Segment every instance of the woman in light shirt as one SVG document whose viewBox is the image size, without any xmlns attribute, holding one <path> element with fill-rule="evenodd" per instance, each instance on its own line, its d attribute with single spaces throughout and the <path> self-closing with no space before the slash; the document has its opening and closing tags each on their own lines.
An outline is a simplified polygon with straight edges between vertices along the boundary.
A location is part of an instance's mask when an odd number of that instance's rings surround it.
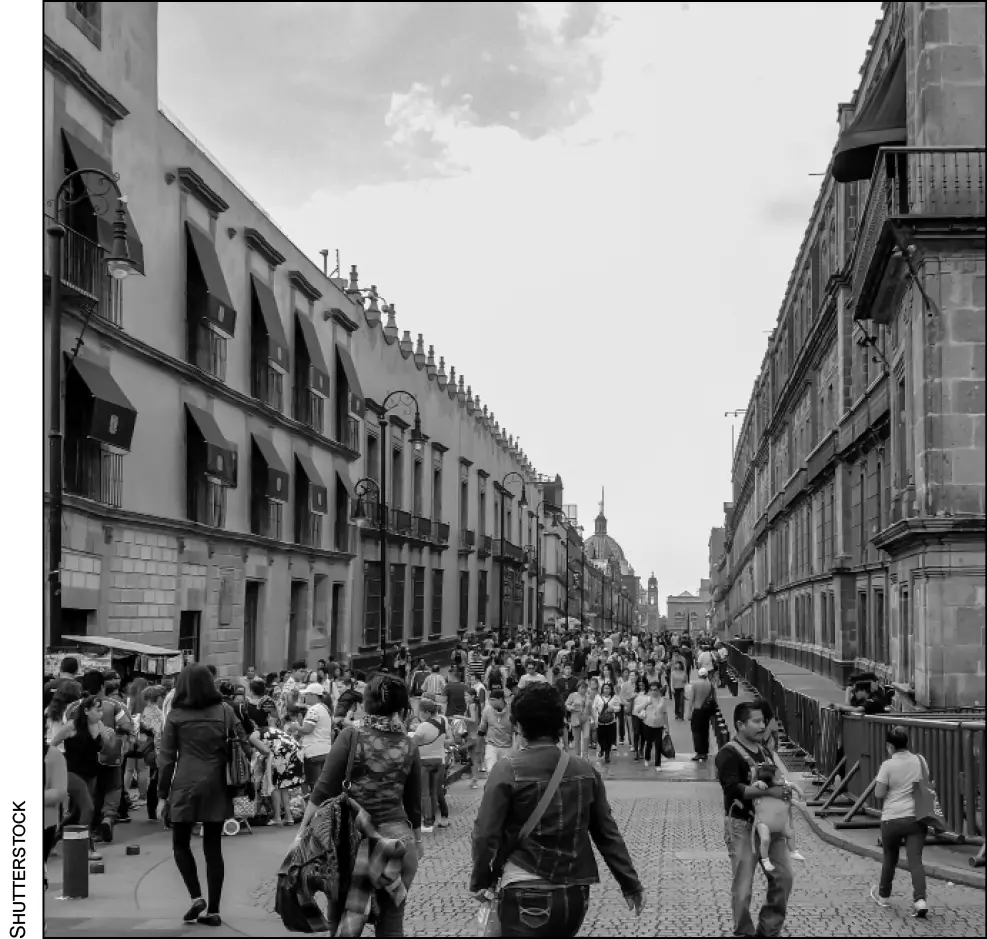
<svg viewBox="0 0 987 939">
<path fill-rule="evenodd" d="M 645 745 L 645 736 L 644 725 L 640 714 L 649 702 L 647 679 L 643 675 L 639 675 L 635 678 L 634 687 L 634 694 L 631 705 L 631 713 L 633 728 L 635 752 L 633 761 L 640 761 L 643 757 Z"/>
<path fill-rule="evenodd" d="M 647 768 L 650 764 L 652 749 L 654 750 L 654 761 L 656 772 L 660 772 L 662 759 L 661 744 L 664 732 L 668 731 L 669 725 L 668 715 L 670 702 L 663 694 L 659 682 L 652 682 L 649 686 L 649 692 L 646 703 L 637 712 L 642 721 L 645 741 L 644 756 L 644 764 Z"/>
<path fill-rule="evenodd" d="M 617 734 L 617 721 L 621 706 L 621 699 L 614 694 L 613 685 L 608 681 L 604 681 L 600 693 L 593 702 L 593 715 L 596 723 L 600 752 L 596 763 L 600 763 L 600 757 L 606 765 L 610 764 L 611 752 L 616 742 Z"/>
<path fill-rule="evenodd" d="M 588 683 L 584 680 L 580 680 L 576 691 L 569 695 L 565 703 L 565 710 L 568 716 L 569 725 L 573 736 L 573 746 L 577 755 L 586 759 L 589 736 L 589 731 L 592 721 L 593 700 L 590 696 Z"/>
</svg>

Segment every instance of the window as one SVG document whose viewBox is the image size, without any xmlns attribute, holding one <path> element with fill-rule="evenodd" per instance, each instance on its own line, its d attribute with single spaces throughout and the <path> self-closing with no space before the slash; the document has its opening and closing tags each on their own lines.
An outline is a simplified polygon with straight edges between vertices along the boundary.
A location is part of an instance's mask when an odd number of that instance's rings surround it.
<svg viewBox="0 0 987 939">
<path fill-rule="evenodd" d="M 432 482 L 432 518 L 434 522 L 442 522 L 442 469 L 441 462 L 436 462 L 433 467 Z"/>
<path fill-rule="evenodd" d="M 478 600 L 477 615 L 478 625 L 482 626 L 486 623 L 488 616 L 488 570 L 480 570 L 478 573 Z"/>
<path fill-rule="evenodd" d="M 883 530 L 883 506 L 882 502 L 883 492 L 883 470 L 882 463 L 879 461 L 876 466 L 875 493 L 875 529 L 877 533 Z"/>
<path fill-rule="evenodd" d="M 413 514 L 416 516 L 423 516 L 423 461 L 416 458 L 413 462 Z"/>
<path fill-rule="evenodd" d="M 264 496 L 256 496 L 252 501 L 251 531 L 255 534 L 278 540 L 282 540 L 283 522 L 283 503 L 271 499 Z"/>
<path fill-rule="evenodd" d="M 102 2 L 67 2 L 66 7 L 67 19 L 75 25 L 97 48 L 101 48 L 101 26 Z"/>
<path fill-rule="evenodd" d="M 188 351 L 190 363 L 196 367 L 222 381 L 226 381 L 227 351 L 227 339 L 213 330 L 207 323 L 190 323 L 189 330 L 189 347 Z"/>
<path fill-rule="evenodd" d="M 857 600 L 857 635 L 858 639 L 857 646 L 857 655 L 861 658 L 869 658 L 871 653 L 868 620 L 868 613 L 867 604 L 868 596 L 866 592 L 859 592 Z"/>
<path fill-rule="evenodd" d="M 399 511 L 403 508 L 402 498 L 403 490 L 403 450 L 399 447 L 393 447 L 391 457 L 391 472 L 390 476 L 391 484 L 391 508 Z"/>
<path fill-rule="evenodd" d="M 862 468 L 859 475 L 859 489 L 858 496 L 859 500 L 858 511 L 859 557 L 861 564 L 865 558 L 867 538 L 866 533 L 866 479 L 865 472 Z"/>
<path fill-rule="evenodd" d="M 180 616 L 178 646 L 180 650 L 190 653 L 195 659 L 199 660 L 200 652 L 201 611 L 181 611 Z"/>
<path fill-rule="evenodd" d="M 874 592 L 874 630 L 875 634 L 874 651 L 874 661 L 886 662 L 890 659 L 887 641 L 885 598 L 883 589 Z"/>
<path fill-rule="evenodd" d="M 468 477 L 463 477 L 460 482 L 459 514 L 460 518 L 460 529 L 467 530 L 469 526 L 468 511 L 469 492 Z"/>
<path fill-rule="evenodd" d="M 377 646 L 380 642 L 381 616 L 381 597 L 380 562 L 367 560 L 364 564 L 364 618 L 363 643 L 367 646 Z"/>
<path fill-rule="evenodd" d="M 390 614 L 388 628 L 388 642 L 401 642 L 404 637 L 405 615 L 405 564 L 391 564 L 391 579 Z"/>
<path fill-rule="evenodd" d="M 122 507 L 123 455 L 97 440 L 80 435 L 66 418 L 64 477 L 66 491 L 109 506 Z M 66 408 L 68 412 L 72 399 L 66 397 Z"/>
<path fill-rule="evenodd" d="M 900 590 L 899 616 L 900 620 L 899 639 L 900 680 L 906 683 L 910 683 L 914 677 L 912 661 L 912 631 L 909 586 L 903 585 Z"/>
<path fill-rule="evenodd" d="M 459 629 L 464 630 L 468 629 L 469 623 L 469 584 L 470 578 L 469 571 L 460 571 L 459 580 Z"/>
<path fill-rule="evenodd" d="M 481 544 L 486 532 L 486 494 L 480 490 L 478 497 L 478 507 L 477 536 L 478 540 Z"/>
<path fill-rule="evenodd" d="M 443 579 L 443 569 L 433 569 L 432 574 L 432 586 L 433 590 L 432 599 L 432 609 L 431 632 L 431 636 L 439 636 L 442 632 Z"/>
<path fill-rule="evenodd" d="M 412 568 L 413 582 L 413 614 L 411 639 L 421 639 L 424 635 L 425 607 L 425 568 L 421 566 L 416 566 Z"/>
<path fill-rule="evenodd" d="M 827 644 L 828 636 L 828 593 L 824 591 L 820 594 L 821 608 L 821 634 L 824 645 Z"/>
<path fill-rule="evenodd" d="M 367 436 L 367 445 L 365 463 L 366 474 L 372 479 L 379 483 L 380 479 L 380 448 L 378 436 L 368 431 Z"/>
<path fill-rule="evenodd" d="M 255 359 L 252 371 L 252 382 L 251 393 L 253 397 L 279 412 L 284 412 L 284 375 L 265 360 Z"/>
</svg>

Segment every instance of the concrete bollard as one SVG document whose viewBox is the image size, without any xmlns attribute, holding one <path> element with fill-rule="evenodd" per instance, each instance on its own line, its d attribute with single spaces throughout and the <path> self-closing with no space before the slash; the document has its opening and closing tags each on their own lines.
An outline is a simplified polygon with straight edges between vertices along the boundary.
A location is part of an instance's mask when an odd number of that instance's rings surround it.
<svg viewBox="0 0 987 939">
<path fill-rule="evenodd" d="M 84 899 L 89 897 L 88 883 L 89 871 L 89 831 L 87 826 L 69 825 L 64 827 L 62 837 L 63 843 L 63 897 L 75 899 Z"/>
<path fill-rule="evenodd" d="M 105 871 L 104 863 L 100 861 L 101 862 L 92 861 L 94 862 L 89 862 L 89 874 L 103 874 Z"/>
<path fill-rule="evenodd" d="M 136 856 L 140 854 L 140 845 L 128 845 L 126 848 L 126 856 Z"/>
</svg>

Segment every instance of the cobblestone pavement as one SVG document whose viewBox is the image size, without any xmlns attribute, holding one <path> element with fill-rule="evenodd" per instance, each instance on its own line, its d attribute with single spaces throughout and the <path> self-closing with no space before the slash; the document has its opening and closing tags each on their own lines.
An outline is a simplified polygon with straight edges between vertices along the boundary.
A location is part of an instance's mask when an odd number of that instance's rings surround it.
<svg viewBox="0 0 987 939">
<path fill-rule="evenodd" d="M 602 883 L 595 888 L 580 936 L 731 936 L 730 866 L 722 838 L 722 812 L 719 787 L 714 784 L 655 781 L 614 781 L 607 785 L 616 818 L 647 890 L 647 907 L 639 919 L 629 912 L 611 875 L 600 862 Z M 929 880 L 930 917 L 924 921 L 910 919 L 910 884 L 907 872 L 897 871 L 893 909 L 879 909 L 867 896 L 868 885 L 878 879 L 879 863 L 840 851 L 819 840 L 796 813 L 799 848 L 807 860 L 797 866 L 786 931 L 786 936 L 984 936 L 985 917 L 983 891 Z M 451 827 L 426 836 L 426 853 L 409 897 L 405 929 L 409 936 L 475 936 L 475 904 L 465 891 L 470 869 L 470 833 L 482 790 L 472 790 L 462 781 L 450 789 Z M 253 897 L 257 904 L 273 912 L 274 881 L 259 885 Z M 755 879 L 754 916 L 764 894 L 764 877 L 759 873 Z"/>
</svg>

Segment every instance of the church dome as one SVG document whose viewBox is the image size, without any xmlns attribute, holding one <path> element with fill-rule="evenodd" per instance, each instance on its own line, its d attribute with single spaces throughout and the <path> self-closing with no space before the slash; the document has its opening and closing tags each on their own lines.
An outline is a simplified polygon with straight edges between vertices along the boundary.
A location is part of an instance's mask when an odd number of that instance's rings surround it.
<svg viewBox="0 0 987 939">
<path fill-rule="evenodd" d="M 584 546 L 587 559 L 602 562 L 608 562 L 613 557 L 620 563 L 622 572 L 627 573 L 628 566 L 623 550 L 617 541 L 607 533 L 607 521 L 604 511 L 604 500 L 601 496 L 599 515 L 595 518 L 595 533 L 584 541 Z"/>
</svg>

